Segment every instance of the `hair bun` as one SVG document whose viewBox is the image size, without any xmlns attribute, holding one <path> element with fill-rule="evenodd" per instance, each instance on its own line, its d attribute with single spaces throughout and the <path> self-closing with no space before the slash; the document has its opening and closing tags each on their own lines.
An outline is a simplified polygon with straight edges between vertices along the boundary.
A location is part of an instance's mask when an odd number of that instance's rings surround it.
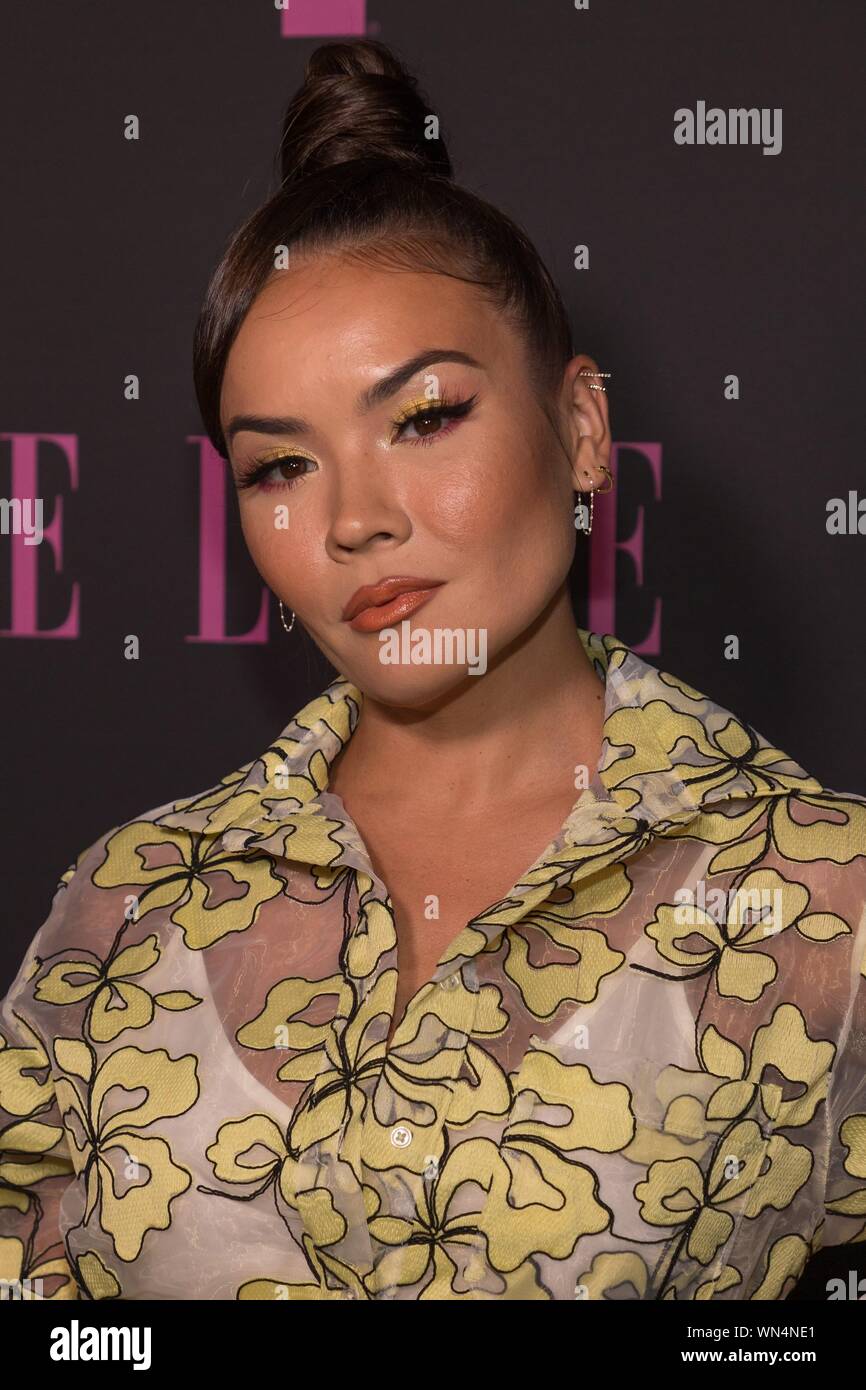
<svg viewBox="0 0 866 1390">
<path fill-rule="evenodd" d="M 284 115 L 279 155 L 282 184 L 291 183 L 323 169 L 359 159 L 379 159 L 450 179 L 453 170 L 442 138 L 427 138 L 428 120 L 433 113 L 420 92 L 415 77 L 407 71 L 389 48 L 373 39 L 322 44 L 312 53 L 306 65 L 304 85 L 292 96 Z"/>
</svg>

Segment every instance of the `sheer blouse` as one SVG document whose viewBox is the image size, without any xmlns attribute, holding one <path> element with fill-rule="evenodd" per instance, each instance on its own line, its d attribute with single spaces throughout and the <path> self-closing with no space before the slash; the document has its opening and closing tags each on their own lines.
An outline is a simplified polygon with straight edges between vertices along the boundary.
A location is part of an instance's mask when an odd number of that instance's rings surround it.
<svg viewBox="0 0 866 1390">
<path fill-rule="evenodd" d="M 819 1246 L 866 1240 L 866 796 L 829 790 L 737 716 L 639 656 L 614 636 L 578 631 L 605 693 L 602 757 L 555 838 L 504 897 L 455 930 L 453 939 L 387 1045 L 399 969 L 394 907 L 340 798 L 328 790 L 329 768 L 357 726 L 363 694 L 342 675 L 308 703 L 264 752 L 202 793 L 170 802 L 104 833 L 66 870 L 0 1009 L 0 1276 L 33 1297 L 64 1299 L 782 1299 Z M 437 914 L 436 883 L 424 910 Z"/>
</svg>

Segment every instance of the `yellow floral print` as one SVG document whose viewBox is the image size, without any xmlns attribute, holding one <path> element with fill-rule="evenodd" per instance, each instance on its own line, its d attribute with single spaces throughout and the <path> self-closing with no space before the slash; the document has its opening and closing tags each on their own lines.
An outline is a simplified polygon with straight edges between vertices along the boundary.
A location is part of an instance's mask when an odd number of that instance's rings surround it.
<svg viewBox="0 0 866 1390">
<path fill-rule="evenodd" d="M 499 897 L 454 931 L 431 976 L 394 1020 L 400 964 L 395 906 L 340 798 L 329 791 L 330 769 L 362 717 L 364 694 L 341 675 L 302 709 L 264 752 L 201 793 L 160 806 L 104 833 L 66 869 L 0 1009 L 0 1277 L 47 1299 L 425 1300 L 550 1299 L 783 1300 L 818 1249 L 866 1239 L 866 796 L 829 790 L 732 712 L 637 655 L 613 635 L 577 630 L 606 699 L 600 763 L 551 843 Z M 449 883 L 429 885 L 448 912 Z"/>
</svg>

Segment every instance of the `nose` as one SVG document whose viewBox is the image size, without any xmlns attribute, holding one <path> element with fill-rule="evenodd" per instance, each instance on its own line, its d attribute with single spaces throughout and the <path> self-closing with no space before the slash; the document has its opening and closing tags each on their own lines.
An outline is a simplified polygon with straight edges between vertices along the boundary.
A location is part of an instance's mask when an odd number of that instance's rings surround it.
<svg viewBox="0 0 866 1390">
<path fill-rule="evenodd" d="M 394 487 L 394 481 L 387 466 L 379 466 L 367 456 L 363 459 L 346 460 L 342 469 L 334 473 L 326 547 L 331 558 L 342 562 L 351 554 L 371 549 L 394 547 L 403 543 L 412 532 L 410 519 Z"/>
</svg>

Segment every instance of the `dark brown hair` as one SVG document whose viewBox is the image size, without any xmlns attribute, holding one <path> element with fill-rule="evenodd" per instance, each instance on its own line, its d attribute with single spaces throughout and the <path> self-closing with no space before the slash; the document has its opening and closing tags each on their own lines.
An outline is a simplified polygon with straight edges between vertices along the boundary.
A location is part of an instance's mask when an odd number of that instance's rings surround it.
<svg viewBox="0 0 866 1390">
<path fill-rule="evenodd" d="M 451 164 L 437 121 L 413 78 L 388 47 L 372 39 L 323 44 L 308 59 L 304 83 L 287 105 L 277 159 L 280 183 L 276 192 L 234 233 L 211 279 L 194 334 L 194 384 L 205 430 L 216 450 L 229 457 L 220 422 L 220 396 L 226 360 L 237 332 L 254 299 L 274 273 L 277 247 L 289 247 L 289 260 L 333 251 L 387 268 L 446 274 L 478 286 L 524 336 L 533 385 L 543 402 L 557 386 L 573 350 L 568 316 L 556 286 L 527 235 L 499 209 L 455 183 Z"/>
</svg>

